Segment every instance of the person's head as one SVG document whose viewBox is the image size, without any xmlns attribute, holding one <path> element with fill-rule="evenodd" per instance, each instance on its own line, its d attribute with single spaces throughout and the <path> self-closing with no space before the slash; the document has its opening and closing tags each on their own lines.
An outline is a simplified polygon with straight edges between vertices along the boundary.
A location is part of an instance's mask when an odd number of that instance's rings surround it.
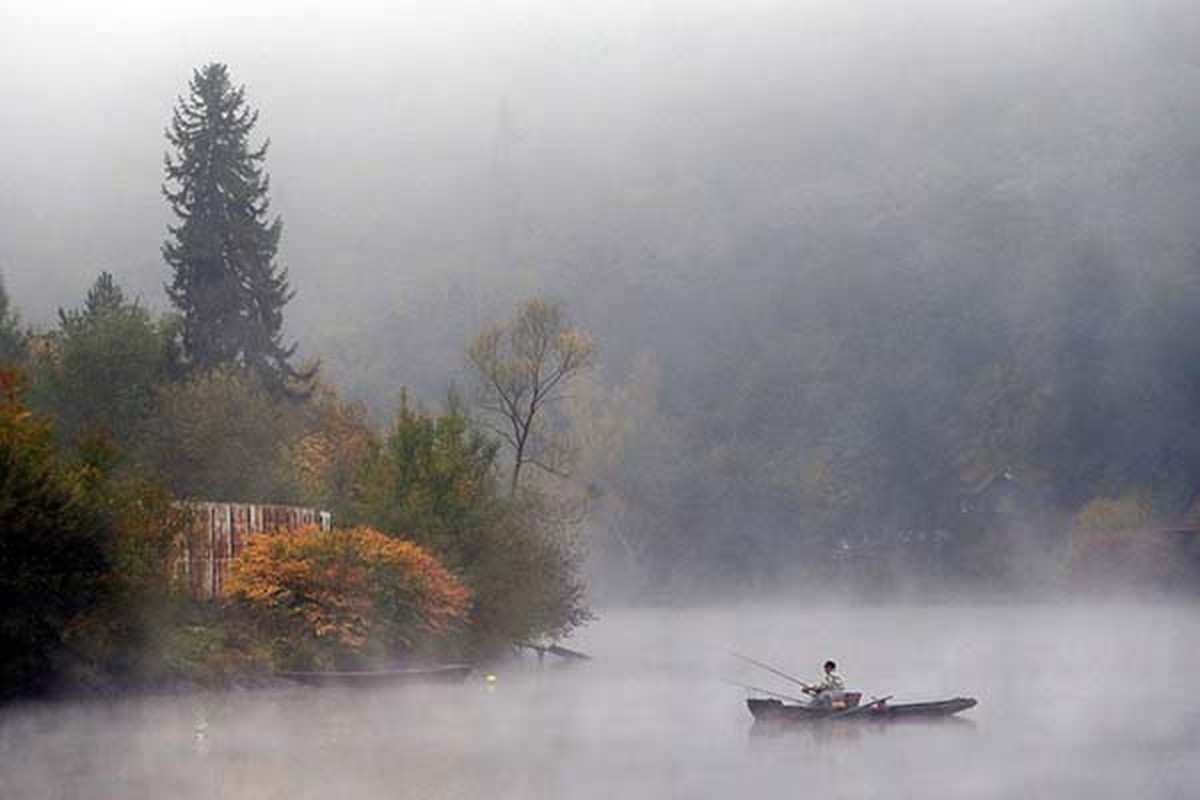
<svg viewBox="0 0 1200 800">
<path fill-rule="evenodd" d="M 834 671 L 837 666 L 835 662 L 831 660 L 827 660 L 824 664 L 824 670 L 826 673 L 830 673 Z"/>
</svg>

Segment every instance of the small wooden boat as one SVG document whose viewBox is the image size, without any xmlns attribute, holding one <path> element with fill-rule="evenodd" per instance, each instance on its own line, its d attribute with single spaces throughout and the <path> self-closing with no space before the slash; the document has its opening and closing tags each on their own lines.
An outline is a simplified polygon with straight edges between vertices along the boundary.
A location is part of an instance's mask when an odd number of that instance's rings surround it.
<svg viewBox="0 0 1200 800">
<path fill-rule="evenodd" d="M 369 688 L 422 683 L 461 683 L 472 670 L 472 666 L 460 664 L 452 664 L 423 668 L 397 669 L 362 671 L 319 671 L 315 672 L 293 671 L 283 671 L 275 673 L 279 677 L 312 686 L 332 686 L 362 688 Z"/>
<path fill-rule="evenodd" d="M 978 702 L 973 698 L 959 697 L 942 701 L 890 704 L 886 700 L 873 702 L 865 705 L 858 705 L 859 695 L 848 692 L 849 701 L 841 707 L 819 706 L 811 704 L 787 703 L 777 699 L 747 698 L 747 706 L 756 721 L 772 723 L 801 723 L 847 721 L 890 721 L 912 719 L 931 719 L 948 717 L 976 706 Z"/>
</svg>

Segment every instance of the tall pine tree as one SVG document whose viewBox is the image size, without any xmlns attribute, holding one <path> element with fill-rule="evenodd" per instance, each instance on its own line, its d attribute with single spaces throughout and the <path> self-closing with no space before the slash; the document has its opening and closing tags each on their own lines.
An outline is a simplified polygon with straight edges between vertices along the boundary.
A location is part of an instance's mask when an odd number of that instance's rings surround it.
<svg viewBox="0 0 1200 800">
<path fill-rule="evenodd" d="M 245 103 L 244 87 L 231 85 L 226 65 L 213 63 L 193 72 L 188 96 L 179 100 L 166 136 L 176 153 L 165 156 L 166 182 L 162 188 L 179 223 L 170 226 L 162 255 L 175 272 L 167 293 L 182 315 L 182 355 L 188 368 L 202 371 L 225 365 L 243 368 L 256 375 L 273 394 L 306 395 L 310 389 L 317 367 L 298 368 L 292 362 L 297 345 L 284 343 L 282 333 L 283 309 L 293 295 L 285 270 L 275 262 L 283 222 L 269 213 L 269 179 L 264 167 L 269 141 L 255 149 L 249 141 L 259 114 Z"/>
</svg>

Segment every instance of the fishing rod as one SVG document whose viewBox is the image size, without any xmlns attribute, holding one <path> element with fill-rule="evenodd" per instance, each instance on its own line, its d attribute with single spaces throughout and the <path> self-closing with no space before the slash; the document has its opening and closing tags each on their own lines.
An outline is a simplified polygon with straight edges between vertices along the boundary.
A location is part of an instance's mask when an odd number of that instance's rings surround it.
<svg viewBox="0 0 1200 800">
<path fill-rule="evenodd" d="M 738 652 L 730 651 L 730 655 L 788 680 L 800 686 L 806 691 L 810 691 L 814 688 L 803 681 L 776 668 Z"/>
<path fill-rule="evenodd" d="M 723 682 L 729 685 L 781 699 L 798 703 L 807 703 L 807 701 L 788 695 L 774 691 L 729 680 L 723 680 Z"/>
</svg>

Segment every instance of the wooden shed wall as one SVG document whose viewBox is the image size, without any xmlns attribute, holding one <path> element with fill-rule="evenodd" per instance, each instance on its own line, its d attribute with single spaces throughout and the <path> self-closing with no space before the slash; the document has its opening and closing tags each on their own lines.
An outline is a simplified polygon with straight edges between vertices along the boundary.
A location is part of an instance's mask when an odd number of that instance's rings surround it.
<svg viewBox="0 0 1200 800">
<path fill-rule="evenodd" d="M 194 596 L 208 599 L 223 594 L 228 571 L 233 558 L 241 552 L 253 536 L 287 533 L 304 527 L 316 525 L 323 530 L 330 530 L 332 521 L 330 513 L 311 508 L 275 505 L 209 502 L 189 502 L 182 504 L 194 514 L 190 532 L 179 540 L 175 562 L 175 575 L 185 582 Z"/>
</svg>

